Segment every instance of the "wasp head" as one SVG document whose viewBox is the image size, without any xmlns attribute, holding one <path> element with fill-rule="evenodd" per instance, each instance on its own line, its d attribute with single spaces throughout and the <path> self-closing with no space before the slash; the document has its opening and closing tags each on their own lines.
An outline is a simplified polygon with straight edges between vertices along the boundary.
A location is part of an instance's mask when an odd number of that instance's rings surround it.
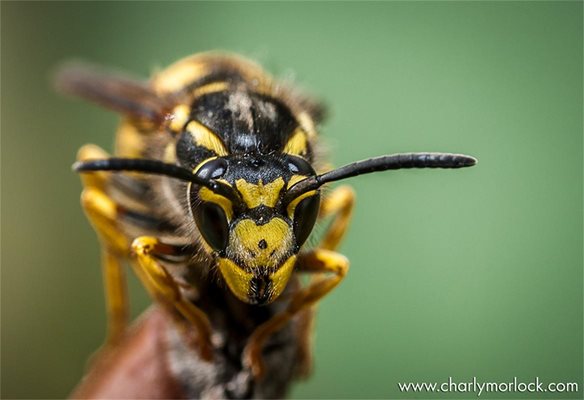
<svg viewBox="0 0 584 400">
<path fill-rule="evenodd" d="M 215 157 L 202 163 L 195 171 L 196 175 L 205 180 L 212 179 L 230 189 L 221 194 L 208 188 L 191 184 L 189 190 L 192 215 L 203 239 L 216 258 L 218 269 L 233 293 L 242 301 L 253 304 L 268 304 L 283 292 L 294 268 L 297 253 L 311 232 L 318 214 L 320 196 L 318 190 L 307 192 L 293 199 L 286 199 L 287 190 L 297 182 L 316 174 L 311 166 L 299 156 L 280 155 L 246 155 Z"/>
</svg>

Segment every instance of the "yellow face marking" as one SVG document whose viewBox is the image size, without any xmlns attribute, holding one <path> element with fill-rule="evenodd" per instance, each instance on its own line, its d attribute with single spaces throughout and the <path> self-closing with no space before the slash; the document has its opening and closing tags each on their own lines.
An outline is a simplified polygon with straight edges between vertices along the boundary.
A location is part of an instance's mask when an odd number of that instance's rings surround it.
<svg viewBox="0 0 584 400">
<path fill-rule="evenodd" d="M 231 220 L 233 216 L 233 209 L 231 201 L 224 197 L 220 195 L 205 187 L 202 187 L 199 191 L 199 197 L 204 201 L 212 202 L 218 205 L 222 208 L 225 213 L 228 220 Z"/>
<path fill-rule="evenodd" d="M 298 175 L 293 175 L 290 179 L 287 185 L 287 189 L 289 189 L 295 184 L 307 178 L 306 176 Z"/>
<path fill-rule="evenodd" d="M 215 156 L 214 156 L 206 159 L 199 163 L 192 172 L 194 173 L 192 174 L 196 174 L 199 169 L 208 162 L 212 160 L 219 158 Z"/>
<path fill-rule="evenodd" d="M 222 142 L 217 135 L 201 124 L 196 121 L 192 121 L 186 126 L 186 130 L 191 134 L 196 145 L 201 146 L 213 152 L 218 156 L 227 156 L 228 152 Z"/>
<path fill-rule="evenodd" d="M 285 184 L 284 180 L 280 177 L 269 183 L 264 185 L 262 181 L 260 180 L 257 185 L 249 183 L 243 179 L 236 180 L 236 187 L 241 194 L 243 200 L 249 208 L 254 208 L 263 204 L 269 207 L 274 207 L 278 201 L 280 192 Z"/>
<path fill-rule="evenodd" d="M 291 228 L 285 221 L 280 218 L 272 218 L 270 221 L 262 225 L 257 225 L 256 222 L 250 219 L 245 219 L 237 223 L 230 236 L 229 242 L 228 251 L 237 255 L 244 262 L 245 266 L 252 268 L 263 267 L 276 267 L 283 255 L 287 253 L 292 243 L 292 232 Z"/>
<path fill-rule="evenodd" d="M 194 90 L 193 95 L 195 99 L 204 95 L 217 92 L 224 91 L 228 89 L 230 85 L 226 82 L 224 81 L 220 81 L 222 82 L 213 82 L 198 88 Z"/>
<path fill-rule="evenodd" d="M 291 136 L 284 147 L 283 152 L 293 155 L 302 156 L 306 155 L 307 151 L 307 137 L 305 132 L 301 128 L 297 128 Z"/>
<path fill-rule="evenodd" d="M 293 218 L 296 206 L 304 199 L 308 197 L 316 194 L 316 190 L 314 190 L 302 194 L 302 195 L 294 199 L 287 207 L 287 211 L 289 218 Z M 307 178 L 306 176 L 298 175 L 293 175 L 290 179 L 287 185 L 287 189 L 289 189 L 295 184 Z"/>
<path fill-rule="evenodd" d="M 172 119 L 169 126 L 172 130 L 176 132 L 180 132 L 189 119 L 191 108 L 184 104 L 182 104 L 175 107 L 172 112 Z"/>
<path fill-rule="evenodd" d="M 239 267 L 232 261 L 226 258 L 218 258 L 218 267 L 228 286 L 237 298 L 245 302 L 249 302 L 249 292 L 251 285 L 253 274 L 245 271 Z M 286 260 L 277 271 L 269 276 L 272 283 L 272 293 L 269 302 L 273 301 L 282 294 L 289 280 L 294 268 L 296 262 L 297 256 L 293 255 Z"/>
<path fill-rule="evenodd" d="M 286 261 L 275 273 L 270 276 L 272 282 L 273 288 L 273 292 L 272 299 L 279 297 L 285 288 L 294 269 L 295 264 L 296 260 L 296 256 L 294 255 L 289 258 Z"/>
<path fill-rule="evenodd" d="M 245 302 L 249 302 L 248 295 L 250 284 L 253 274 L 246 272 L 241 268 L 240 268 L 232 261 L 226 258 L 218 258 L 218 267 L 222 275 L 230 289 L 237 298 Z"/>
</svg>

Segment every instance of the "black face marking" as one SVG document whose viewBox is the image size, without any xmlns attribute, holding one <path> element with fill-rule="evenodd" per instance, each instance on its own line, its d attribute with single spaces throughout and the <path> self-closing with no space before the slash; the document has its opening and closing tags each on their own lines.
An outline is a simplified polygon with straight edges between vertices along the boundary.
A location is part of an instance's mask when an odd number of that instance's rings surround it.
<svg viewBox="0 0 584 400">
<path fill-rule="evenodd" d="M 292 175 L 287 162 L 281 155 L 275 154 L 273 155 L 236 155 L 225 157 L 228 163 L 227 172 L 222 177 L 233 185 L 237 180 L 242 179 L 249 183 L 258 184 L 260 180 L 265 184 L 269 183 L 281 177 L 287 183 Z"/>
<path fill-rule="evenodd" d="M 228 145 L 228 151 L 233 154 L 266 154 L 276 152 L 281 152 L 286 142 L 298 124 L 289 109 L 280 101 L 264 95 L 244 90 L 226 90 L 226 91 L 210 93 L 196 99 L 192 109 L 191 118 L 197 120 L 214 132 Z"/>
<path fill-rule="evenodd" d="M 250 282 L 249 297 L 250 303 L 260 305 L 266 304 L 270 299 L 272 292 L 272 282 L 267 275 L 260 275 L 252 278 Z"/>
<path fill-rule="evenodd" d="M 231 222 L 236 223 L 243 219 L 251 219 L 255 221 L 257 225 L 261 226 L 269 222 L 273 218 L 277 217 L 281 219 L 287 223 L 292 227 L 292 221 L 287 216 L 282 214 L 281 211 L 276 208 L 268 207 L 264 205 L 259 205 L 261 206 L 250 209 L 248 209 L 242 212 Z"/>
<path fill-rule="evenodd" d="M 258 247 L 263 250 L 267 248 L 267 243 L 265 239 L 261 239 L 258 244 Z"/>
</svg>

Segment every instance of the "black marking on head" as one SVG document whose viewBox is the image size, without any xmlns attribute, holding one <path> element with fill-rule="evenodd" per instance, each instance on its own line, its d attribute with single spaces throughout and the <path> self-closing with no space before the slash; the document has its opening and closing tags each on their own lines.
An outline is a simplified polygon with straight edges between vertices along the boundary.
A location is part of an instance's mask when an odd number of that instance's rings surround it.
<svg viewBox="0 0 584 400">
<path fill-rule="evenodd" d="M 223 178 L 233 185 L 239 179 L 244 179 L 247 183 L 258 184 L 260 179 L 265 185 L 281 177 L 286 183 L 294 173 L 290 170 L 288 159 L 280 154 L 273 155 L 237 155 L 229 156 L 225 158 L 228 162 L 227 172 L 224 174 Z"/>
<path fill-rule="evenodd" d="M 262 305 L 267 303 L 270 299 L 272 294 L 272 282 L 268 275 L 259 275 L 252 278 L 250 282 L 249 297 L 251 305 L 252 304 Z"/>
<path fill-rule="evenodd" d="M 235 224 L 241 220 L 246 219 L 251 219 L 259 226 L 263 225 L 271 221 L 275 217 L 281 218 L 283 220 L 291 226 L 292 226 L 292 222 L 287 216 L 282 214 L 278 212 L 277 208 L 268 207 L 264 205 L 259 206 L 251 209 L 244 210 L 231 222 Z"/>
<path fill-rule="evenodd" d="M 266 249 L 268 245 L 267 244 L 266 240 L 265 239 L 261 239 L 258 243 L 258 247 L 263 250 L 264 249 Z"/>
<path fill-rule="evenodd" d="M 288 107 L 278 100 L 265 95 L 243 90 L 227 90 L 225 91 L 206 94 L 196 99 L 192 109 L 191 118 L 199 121 L 221 137 L 224 143 L 228 144 L 228 151 L 235 154 L 250 153 L 268 154 L 274 152 L 281 152 L 287 140 L 298 124 Z"/>
</svg>

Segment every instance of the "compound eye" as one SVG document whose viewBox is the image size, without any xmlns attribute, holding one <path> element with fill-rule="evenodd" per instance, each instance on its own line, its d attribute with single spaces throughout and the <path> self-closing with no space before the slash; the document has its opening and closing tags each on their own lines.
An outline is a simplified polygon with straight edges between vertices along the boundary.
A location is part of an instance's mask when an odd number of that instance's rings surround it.
<svg viewBox="0 0 584 400">
<path fill-rule="evenodd" d="M 218 179 L 222 177 L 226 173 L 228 165 L 226 160 L 222 158 L 216 158 L 206 162 L 197 170 L 196 174 L 197 176 L 206 180 L 213 179 Z"/>
<path fill-rule="evenodd" d="M 318 215 L 320 202 L 320 195 L 317 194 L 301 200 L 299 204 L 296 206 L 294 214 L 294 222 L 293 224 L 297 245 L 300 246 L 304 243 L 312 231 Z"/>
<path fill-rule="evenodd" d="M 287 158 L 288 167 L 291 172 L 296 175 L 311 176 L 315 175 L 315 172 L 311 165 L 305 160 L 299 157 L 291 155 L 288 155 Z"/>
<path fill-rule="evenodd" d="M 198 228 L 206 242 L 216 251 L 223 251 L 227 245 L 229 230 L 226 215 L 221 207 L 211 202 L 202 202 L 193 211 L 195 221 Z"/>
</svg>

